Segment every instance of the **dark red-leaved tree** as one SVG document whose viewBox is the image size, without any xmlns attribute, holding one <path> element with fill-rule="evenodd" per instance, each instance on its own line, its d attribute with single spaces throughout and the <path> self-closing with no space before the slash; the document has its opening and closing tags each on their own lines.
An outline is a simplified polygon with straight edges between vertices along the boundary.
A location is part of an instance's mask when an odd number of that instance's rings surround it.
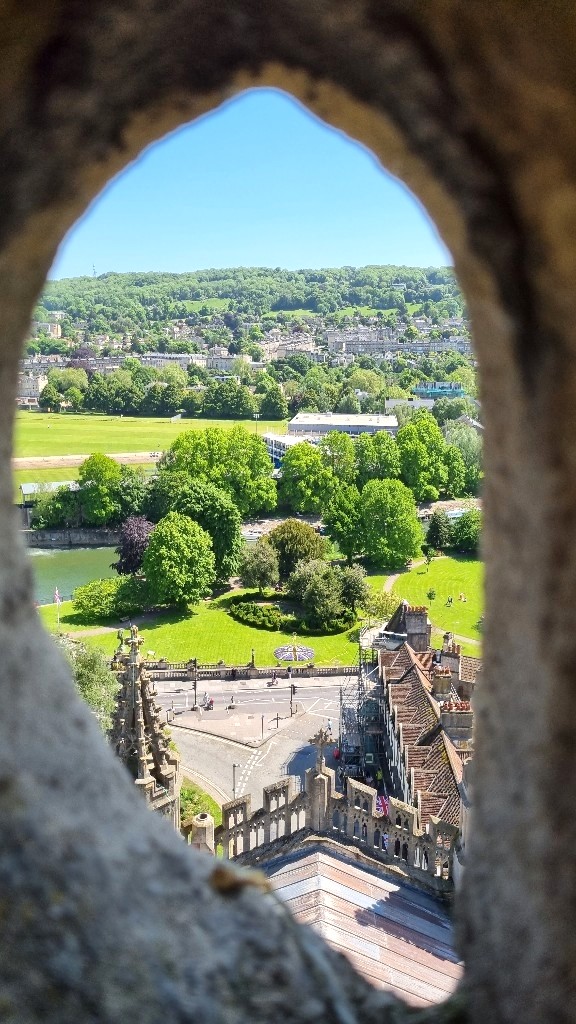
<svg viewBox="0 0 576 1024">
<path fill-rule="evenodd" d="M 142 516 L 133 516 L 126 519 L 121 528 L 119 543 L 116 549 L 119 559 L 111 566 L 120 574 L 126 575 L 136 573 L 141 567 L 151 534 L 155 525 Z"/>
</svg>

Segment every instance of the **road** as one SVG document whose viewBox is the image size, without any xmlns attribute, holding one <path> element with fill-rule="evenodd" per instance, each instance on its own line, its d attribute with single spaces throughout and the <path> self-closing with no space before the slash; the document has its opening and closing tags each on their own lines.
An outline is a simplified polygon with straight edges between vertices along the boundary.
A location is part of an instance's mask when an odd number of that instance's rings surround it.
<svg viewBox="0 0 576 1024">
<path fill-rule="evenodd" d="M 281 728 L 259 747 L 250 748 L 234 740 L 195 732 L 179 726 L 176 720 L 170 727 L 181 754 L 184 772 L 190 774 L 220 802 L 233 798 L 233 764 L 236 763 L 236 796 L 251 795 L 253 809 L 262 806 L 262 791 L 264 786 L 288 774 L 295 775 L 302 781 L 306 769 L 313 766 L 315 759 L 315 750 L 308 741 L 319 727 L 331 721 L 336 737 L 338 726 L 339 702 L 339 687 L 325 687 L 298 687 L 296 699 L 299 709 L 305 708 L 287 722 L 290 711 L 289 692 L 249 691 L 240 695 L 240 705 L 234 714 L 247 722 L 256 716 L 265 716 L 265 727 L 273 726 L 276 714 L 284 718 Z M 225 706 L 231 695 L 231 690 L 212 690 L 210 695 L 215 699 L 215 711 L 205 713 L 205 721 L 210 715 L 214 724 L 227 717 Z M 165 692 L 158 695 L 158 702 L 167 707 L 172 699 L 172 694 Z M 175 699 L 182 698 L 182 694 L 174 694 Z M 326 760 L 335 768 L 333 760 Z"/>
</svg>

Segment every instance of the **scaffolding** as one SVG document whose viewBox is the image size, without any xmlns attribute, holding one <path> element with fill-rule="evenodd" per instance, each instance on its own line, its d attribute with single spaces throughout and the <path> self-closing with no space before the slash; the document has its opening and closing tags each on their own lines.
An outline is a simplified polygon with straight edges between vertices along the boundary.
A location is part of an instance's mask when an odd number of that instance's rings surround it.
<svg viewBox="0 0 576 1024">
<path fill-rule="evenodd" d="M 383 692 L 378 677 L 378 666 L 374 652 L 359 648 L 357 675 L 351 676 L 340 691 L 340 765 L 339 776 L 342 783 L 346 777 L 358 778 L 362 780 L 376 782 L 379 778 L 385 764 L 383 757 Z"/>
</svg>

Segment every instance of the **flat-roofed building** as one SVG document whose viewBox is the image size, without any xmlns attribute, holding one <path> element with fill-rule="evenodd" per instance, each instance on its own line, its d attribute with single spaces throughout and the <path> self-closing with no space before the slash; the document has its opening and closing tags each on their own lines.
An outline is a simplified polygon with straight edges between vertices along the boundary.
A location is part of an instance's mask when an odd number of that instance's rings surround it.
<svg viewBox="0 0 576 1024">
<path fill-rule="evenodd" d="M 395 415 L 373 414 L 318 413 L 308 412 L 299 412 L 290 422 L 288 426 L 288 434 L 297 436 L 308 435 L 313 438 L 322 436 L 330 432 L 337 431 L 353 436 L 357 436 L 363 433 L 373 434 L 383 430 L 394 436 L 398 429 L 398 422 Z"/>
<path fill-rule="evenodd" d="M 315 443 L 315 439 L 311 436 L 286 434 L 281 435 L 268 432 L 263 435 L 263 440 L 265 441 L 268 453 L 273 461 L 275 468 L 279 468 L 283 458 L 287 451 L 294 445 L 307 442 L 313 444 Z"/>
</svg>

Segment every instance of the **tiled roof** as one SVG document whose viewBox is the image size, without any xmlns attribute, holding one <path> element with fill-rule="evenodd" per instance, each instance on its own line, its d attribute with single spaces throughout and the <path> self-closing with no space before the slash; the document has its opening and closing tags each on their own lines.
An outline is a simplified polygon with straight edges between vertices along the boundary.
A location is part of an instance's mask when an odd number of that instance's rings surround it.
<svg viewBox="0 0 576 1024">
<path fill-rule="evenodd" d="M 460 676 L 463 681 L 468 682 L 475 682 L 478 674 L 482 667 L 482 660 L 471 656 L 461 655 L 461 661 Z"/>
<path fill-rule="evenodd" d="M 457 825 L 459 821 L 460 801 L 458 785 L 462 777 L 462 762 L 455 747 L 440 725 L 441 715 L 439 705 L 431 694 L 432 687 L 429 677 L 423 666 L 423 657 L 405 644 L 398 652 L 382 652 L 386 657 L 383 665 L 388 668 L 390 656 L 393 653 L 395 664 L 401 663 L 406 666 L 401 682 L 391 681 L 391 698 L 397 709 L 398 721 L 402 726 L 407 766 L 415 769 L 415 786 L 421 792 L 422 823 L 425 827 L 431 816 L 438 816 L 448 823 Z"/>
<path fill-rule="evenodd" d="M 443 1001 L 455 988 L 463 971 L 453 950 L 450 922 L 443 906 L 432 897 L 379 870 L 373 871 L 327 851 L 315 850 L 296 855 L 264 867 L 279 898 L 287 904 L 298 921 L 311 925 L 336 950 L 344 954 L 364 977 L 377 987 L 390 991 L 414 1006 L 424 1006 Z"/>
</svg>

